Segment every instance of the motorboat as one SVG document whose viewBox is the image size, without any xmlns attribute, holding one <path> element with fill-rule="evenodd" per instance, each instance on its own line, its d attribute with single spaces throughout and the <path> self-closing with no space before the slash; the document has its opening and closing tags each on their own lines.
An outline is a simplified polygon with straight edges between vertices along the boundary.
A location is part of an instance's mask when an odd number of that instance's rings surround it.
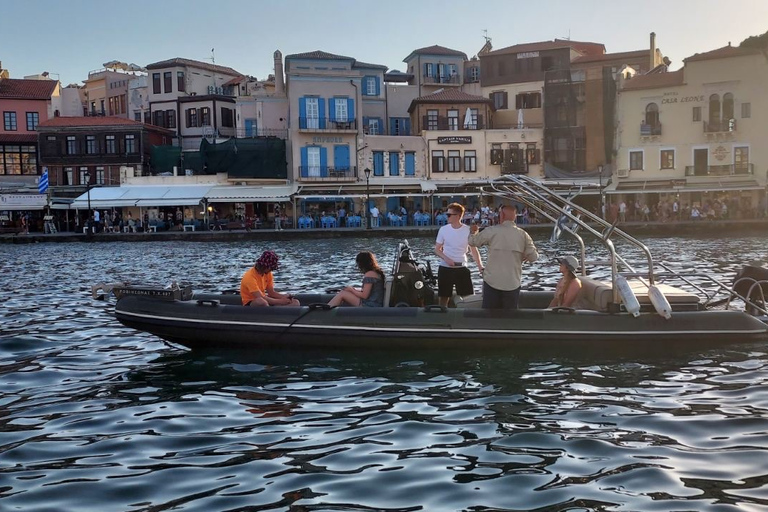
<svg viewBox="0 0 768 512">
<path fill-rule="evenodd" d="M 119 285 L 94 289 L 96 294 L 110 288 L 117 298 L 114 315 L 123 325 L 152 334 L 170 342 L 194 349 L 299 347 L 376 348 L 388 347 L 421 348 L 498 346 L 513 347 L 526 344 L 588 342 L 627 344 L 663 344 L 674 342 L 768 340 L 768 314 L 762 290 L 768 290 L 768 271 L 744 273 L 730 286 L 708 275 L 688 275 L 674 271 L 670 265 L 655 261 L 646 245 L 573 201 L 580 190 L 551 188 L 525 176 L 507 176 L 479 185 L 485 194 L 525 205 L 554 224 L 553 239 L 567 234 L 579 245 L 582 288 L 578 308 L 549 307 L 555 290 L 521 290 L 519 310 L 482 310 L 480 295 L 454 299 L 448 308 L 437 305 L 435 279 L 428 262 L 418 262 L 407 242 L 400 242 L 386 284 L 385 307 L 330 307 L 327 303 L 334 295 L 328 292 L 295 295 L 302 306 L 254 308 L 242 306 L 239 293 L 199 293 L 186 286 L 175 285 L 170 288 Z M 618 255 L 612 239 L 620 239 L 646 256 L 642 267 Z M 582 233 L 594 236 L 607 251 L 608 258 L 588 260 Z M 589 278 L 585 269 L 603 265 L 610 271 L 610 281 Z M 704 289 L 702 279 L 712 284 Z"/>
</svg>

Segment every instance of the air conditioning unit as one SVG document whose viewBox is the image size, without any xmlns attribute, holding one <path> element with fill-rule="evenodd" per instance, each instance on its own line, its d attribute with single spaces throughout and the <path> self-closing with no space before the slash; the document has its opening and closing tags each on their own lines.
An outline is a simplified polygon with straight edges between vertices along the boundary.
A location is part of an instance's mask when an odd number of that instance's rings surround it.
<svg viewBox="0 0 768 512">
<path fill-rule="evenodd" d="M 617 170 L 617 174 L 618 178 L 628 178 L 629 176 L 630 171 L 627 169 L 619 169 L 621 170 Z"/>
</svg>

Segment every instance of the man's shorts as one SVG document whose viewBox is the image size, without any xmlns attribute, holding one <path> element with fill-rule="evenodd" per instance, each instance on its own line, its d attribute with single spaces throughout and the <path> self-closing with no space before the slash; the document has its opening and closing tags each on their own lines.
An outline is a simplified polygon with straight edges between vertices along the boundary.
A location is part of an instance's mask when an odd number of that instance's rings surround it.
<svg viewBox="0 0 768 512">
<path fill-rule="evenodd" d="M 474 294 L 470 271 L 468 267 L 464 266 L 458 267 L 448 267 L 440 265 L 438 269 L 438 297 L 451 297 L 453 293 L 454 285 L 456 290 L 456 294 L 463 297 Z"/>
</svg>

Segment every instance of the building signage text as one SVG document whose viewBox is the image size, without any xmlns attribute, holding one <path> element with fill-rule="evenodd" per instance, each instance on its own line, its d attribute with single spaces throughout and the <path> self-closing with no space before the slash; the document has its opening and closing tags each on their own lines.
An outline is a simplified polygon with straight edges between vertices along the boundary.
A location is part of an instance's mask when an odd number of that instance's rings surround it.
<svg viewBox="0 0 768 512">
<path fill-rule="evenodd" d="M 518 53 L 517 55 L 517 59 L 521 59 L 534 58 L 539 57 L 539 53 L 538 51 L 535 51 L 531 52 L 526 52 Z"/>
<path fill-rule="evenodd" d="M 666 97 L 662 98 L 662 104 L 688 103 L 698 103 L 704 101 L 704 95 L 694 95 L 696 96 L 670 97 Z M 664 95 L 667 96 L 667 94 Z"/>
<path fill-rule="evenodd" d="M 472 136 L 446 136 L 444 137 L 438 137 L 437 140 L 438 144 L 472 144 Z"/>
<path fill-rule="evenodd" d="M 317 136 L 313 137 L 313 143 L 317 144 L 320 143 L 342 143 L 342 137 L 330 137 Z"/>
<path fill-rule="evenodd" d="M 12 207 L 22 207 L 35 208 L 44 207 L 47 203 L 47 199 L 46 195 L 40 194 L 0 194 L 0 210 Z"/>
</svg>

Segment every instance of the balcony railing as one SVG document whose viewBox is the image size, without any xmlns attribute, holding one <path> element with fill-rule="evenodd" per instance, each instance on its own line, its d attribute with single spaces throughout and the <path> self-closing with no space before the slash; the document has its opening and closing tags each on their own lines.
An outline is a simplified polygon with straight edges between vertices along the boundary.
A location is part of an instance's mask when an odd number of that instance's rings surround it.
<svg viewBox="0 0 768 512">
<path fill-rule="evenodd" d="M 287 129 L 251 128 L 238 128 L 220 127 L 218 130 L 220 136 L 225 137 L 248 138 L 273 137 L 283 139 L 287 138 Z"/>
<path fill-rule="evenodd" d="M 651 124 L 642 123 L 640 127 L 640 132 L 641 136 L 654 136 L 662 134 L 662 127 L 661 123 Z"/>
<path fill-rule="evenodd" d="M 443 116 L 433 117 L 435 116 L 423 116 L 422 121 L 422 129 L 427 130 L 481 130 L 486 128 L 486 127 L 483 121 L 483 117 L 478 115 L 473 121 L 465 125 L 465 120 L 464 116 L 451 118 Z"/>
<path fill-rule="evenodd" d="M 422 75 L 422 83 L 427 84 L 460 84 L 460 78 L 458 75 L 442 76 L 430 76 Z"/>
<path fill-rule="evenodd" d="M 705 121 L 703 124 L 704 133 L 716 133 L 735 132 L 737 128 L 737 123 L 735 119 L 730 119 L 726 120 L 710 122 Z"/>
<path fill-rule="evenodd" d="M 348 180 L 357 179 L 357 167 L 353 166 L 343 167 L 313 166 L 300 166 L 299 171 L 302 181 L 325 181 Z"/>
<path fill-rule="evenodd" d="M 697 168 L 696 166 L 685 166 L 685 176 L 724 176 L 747 175 L 754 175 L 754 163 L 749 163 L 747 164 L 735 164 L 715 165 L 701 166 Z"/>
<path fill-rule="evenodd" d="M 357 131 L 357 124 L 356 119 L 352 118 L 344 121 L 331 119 L 323 117 L 299 117 L 299 129 L 312 131 L 312 130 L 335 131 Z"/>
</svg>

